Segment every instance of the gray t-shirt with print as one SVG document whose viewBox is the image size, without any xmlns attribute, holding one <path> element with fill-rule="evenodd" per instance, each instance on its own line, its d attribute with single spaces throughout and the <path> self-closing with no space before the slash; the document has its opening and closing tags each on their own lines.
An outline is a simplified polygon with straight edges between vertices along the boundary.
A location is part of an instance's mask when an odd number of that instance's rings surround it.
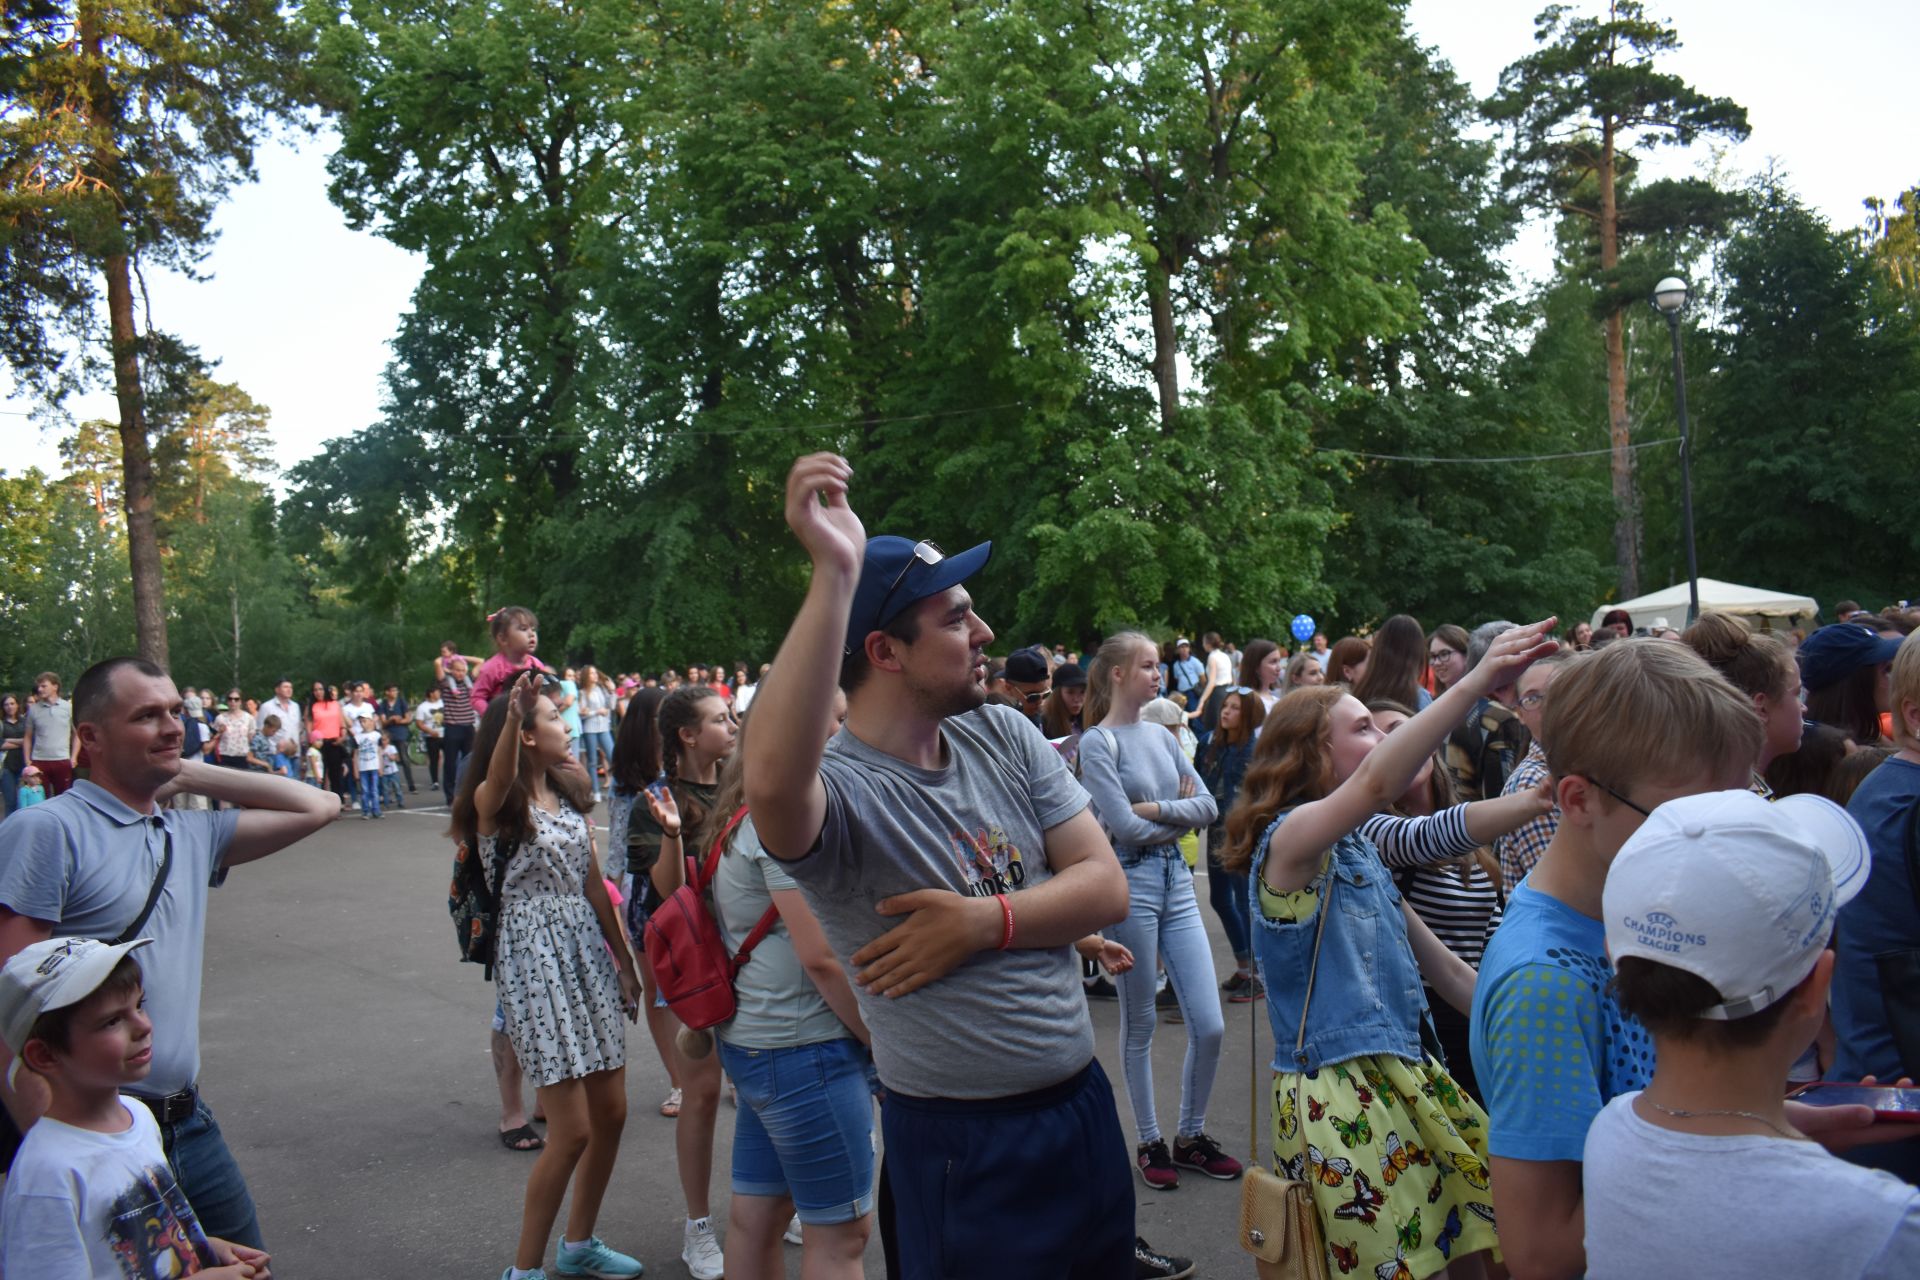
<svg viewBox="0 0 1920 1280">
<path fill-rule="evenodd" d="M 1086 808 L 1088 797 L 1034 725 L 1013 708 L 989 705 L 944 720 L 940 731 L 948 763 L 937 770 L 923 770 L 866 745 L 844 728 L 829 744 L 820 771 L 827 797 L 826 818 L 814 850 L 788 866 L 842 961 L 902 920 L 875 912 L 879 900 L 920 889 L 945 888 L 976 897 L 1005 892 L 1018 915 L 1018 893 L 1050 879 L 1043 834 Z M 980 1099 L 1016 1095 L 1056 1084 L 1083 1068 L 1093 1055 L 1093 1035 L 1076 956 L 1069 945 L 978 952 L 944 978 L 907 996 L 888 999 L 855 990 L 873 1040 L 876 1067 L 885 1086 L 908 1096 Z"/>
<path fill-rule="evenodd" d="M 851 1033 L 827 1004 L 801 965 L 785 922 L 776 918 L 771 931 L 757 944 L 735 981 L 736 1016 L 715 1029 L 722 1040 L 737 1047 L 764 1049 L 785 1048 L 850 1037 Z M 749 816 L 736 829 L 715 875 L 713 889 L 717 920 L 729 954 L 735 954 L 772 903 L 771 892 L 800 888 L 784 867 L 763 850 Z"/>
</svg>

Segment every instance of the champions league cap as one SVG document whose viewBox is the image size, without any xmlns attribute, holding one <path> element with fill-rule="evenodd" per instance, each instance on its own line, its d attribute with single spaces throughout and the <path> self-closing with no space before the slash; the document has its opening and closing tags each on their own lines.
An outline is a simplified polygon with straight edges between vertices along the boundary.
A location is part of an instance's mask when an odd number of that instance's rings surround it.
<svg viewBox="0 0 1920 1280">
<path fill-rule="evenodd" d="M 1712 1020 L 1737 1020 L 1770 1007 L 1805 979 L 1831 938 L 1838 909 L 1861 891 L 1870 870 L 1870 850 L 1860 826 L 1844 809 L 1821 796 L 1796 794 L 1770 803 L 1749 790 L 1687 796 L 1660 805 L 1622 847 L 1609 870 L 1603 892 L 1602 913 L 1609 955 L 1616 964 L 1625 956 L 1640 957 L 1692 973 L 1718 989 L 1724 1001 L 1699 1015 Z"/>
<path fill-rule="evenodd" d="M 915 541 L 892 535 L 878 535 L 867 540 L 862 570 L 850 611 L 845 654 L 854 654 L 871 632 L 880 629 L 914 603 L 944 591 L 969 578 L 986 564 L 992 552 L 991 541 L 949 557 L 930 541 Z"/>
</svg>

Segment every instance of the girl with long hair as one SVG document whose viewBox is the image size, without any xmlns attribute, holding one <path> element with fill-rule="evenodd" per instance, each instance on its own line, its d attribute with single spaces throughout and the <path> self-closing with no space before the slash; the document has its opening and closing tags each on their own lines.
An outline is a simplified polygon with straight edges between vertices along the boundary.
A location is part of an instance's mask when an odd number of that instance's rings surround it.
<svg viewBox="0 0 1920 1280">
<path fill-rule="evenodd" d="M 1375 844 L 1412 910 L 1457 957 L 1477 969 L 1487 938 L 1498 923 L 1504 897 L 1500 866 L 1486 844 L 1552 809 L 1551 796 L 1536 790 L 1461 805 L 1443 758 L 1436 752 L 1423 763 L 1411 783 L 1386 813 L 1368 821 L 1361 832 Z M 1469 1051 L 1469 1018 L 1436 996 L 1429 986 L 1424 997 L 1448 1070 L 1471 1097 L 1480 1097 Z M 1367 706 L 1382 734 L 1392 734 L 1413 718 L 1414 712 L 1402 704 L 1381 699 Z"/>
<path fill-rule="evenodd" d="M 0 764 L 0 799 L 7 815 L 17 811 L 19 780 L 24 767 L 23 748 L 25 738 L 26 718 L 21 700 L 14 694 L 8 693 L 0 697 L 0 750 L 4 750 L 4 762 Z"/>
<path fill-rule="evenodd" d="M 1129 917 L 1105 932 L 1130 952 L 1135 965 L 1118 980 L 1125 1076 L 1139 1139 L 1135 1160 L 1149 1188 L 1168 1191 L 1179 1184 L 1179 1165 L 1222 1180 L 1239 1176 L 1242 1167 L 1204 1132 L 1205 1114 L 1217 1067 L 1224 1025 L 1212 956 L 1188 868 L 1176 844 L 1186 830 L 1211 825 L 1219 810 L 1174 737 L 1141 720 L 1141 710 L 1158 692 L 1158 655 L 1152 641 L 1139 633 L 1122 632 L 1102 643 L 1088 670 L 1087 730 L 1080 744 L 1079 770 L 1097 818 L 1109 833 L 1129 884 Z M 1170 1152 L 1159 1130 L 1153 1093 L 1151 1047 L 1156 1024 L 1156 962 L 1165 968 L 1187 1028 L 1188 1044 L 1182 1075 L 1179 1123 Z"/>
<path fill-rule="evenodd" d="M 658 687 L 648 687 L 633 691 L 612 752 L 609 775 L 608 804 L 609 847 L 606 862 L 607 876 L 624 886 L 627 931 L 635 943 L 635 957 L 643 988 L 642 1008 L 651 1037 L 670 1082 L 670 1092 L 660 1108 L 663 1115 L 675 1118 L 680 1112 L 683 1084 L 678 1073 L 682 1057 L 673 1047 L 678 1024 L 671 1011 L 657 1000 L 657 981 L 640 943 L 650 911 L 660 902 L 648 874 L 661 846 L 648 827 L 636 832 L 632 819 L 637 805 L 644 812 L 643 792 L 661 774 L 658 709 L 665 695 Z"/>
<path fill-rule="evenodd" d="M 716 807 L 721 766 L 735 750 L 738 732 L 727 700 L 706 684 L 686 683 L 664 697 L 657 710 L 661 768 L 658 784 L 670 792 L 681 830 L 699 830 Z M 720 1280 L 725 1262 L 709 1216 L 714 1137 L 721 1087 L 721 1070 L 717 1057 L 692 1058 L 673 1047 L 680 1099 L 676 1121 L 677 1162 L 687 1210 L 683 1231 L 683 1258 L 695 1280 Z M 628 856 L 645 860 L 654 903 L 661 901 L 683 880 L 683 843 L 650 809 L 645 812 L 635 806 L 629 822 Z"/>
<path fill-rule="evenodd" d="M 858 1280 L 872 1224 L 875 1195 L 872 1093 L 868 1078 L 868 1037 L 848 977 L 794 880 L 763 851 L 745 807 L 742 755 L 737 749 L 723 771 L 713 804 L 688 853 L 701 859 L 718 841 L 726 841 L 713 884 L 714 913 L 729 953 L 734 955 L 770 908 L 776 913 L 774 927 L 756 946 L 735 979 L 736 1014 L 715 1028 L 721 1064 L 737 1085 L 741 1105 L 733 1139 L 727 1264 L 730 1280 L 776 1280 L 787 1275 L 781 1245 L 793 1214 L 802 1226 L 802 1274 L 809 1280 Z M 649 812 L 669 832 L 679 823 L 670 792 L 648 791 Z M 684 883 L 684 863 L 668 858 L 656 867 L 663 888 Z M 822 736 L 836 733 L 845 719 L 846 695 L 839 694 Z"/>
<path fill-rule="evenodd" d="M 1382 735 L 1365 706 L 1337 687 L 1297 691 L 1282 700 L 1266 723 L 1227 827 L 1226 870 L 1252 875 L 1254 950 L 1269 984 L 1268 1013 L 1275 1039 L 1272 1115 L 1275 1166 L 1309 1183 L 1329 1251 L 1360 1271 L 1425 1277 L 1497 1244 L 1488 1187 L 1485 1113 L 1421 1045 L 1421 977 L 1464 1014 L 1470 1007 L 1475 976 L 1402 901 L 1363 825 L 1405 792 L 1451 730 L 1488 691 L 1555 646 L 1542 642 L 1553 623 L 1548 620 L 1508 632 L 1434 704 L 1389 735 Z"/>
<path fill-rule="evenodd" d="M 1469 638 L 1463 628 L 1455 624 L 1443 624 L 1434 631 L 1428 642 L 1429 669 L 1432 675 L 1434 696 L 1442 694 L 1465 673 Z"/>
<path fill-rule="evenodd" d="M 1353 695 L 1364 704 L 1383 699 L 1394 701 L 1418 711 L 1432 702 L 1432 697 L 1420 683 L 1429 659 L 1426 637 L 1419 623 L 1409 615 L 1397 614 L 1388 618 L 1373 638 L 1363 674 L 1353 685 Z"/>
<path fill-rule="evenodd" d="M 581 725 L 581 757 L 587 772 L 595 803 L 603 797 L 601 779 L 607 775 L 613 750 L 612 719 L 615 707 L 615 691 L 596 666 L 590 664 L 582 668 L 577 702 Z"/>
<path fill-rule="evenodd" d="M 502 1280 L 516 1280 L 539 1269 L 569 1182 L 572 1198 L 556 1269 L 563 1275 L 640 1276 L 641 1263 L 606 1246 L 592 1233 L 618 1151 L 626 1114 L 624 1016 L 633 1019 L 641 992 L 627 942 L 592 846 L 585 779 L 569 762 L 570 734 L 536 674 L 525 672 L 485 715 L 470 764 L 454 803 L 449 836 L 467 842 L 500 885 L 494 967 L 497 991 L 515 1056 L 535 1087 L 550 1130 L 528 1179 L 516 1257 Z"/>
<path fill-rule="evenodd" d="M 1316 687 L 1326 683 L 1327 677 L 1314 653 L 1308 650 L 1302 650 L 1291 658 L 1287 665 L 1286 688 L 1288 692 L 1303 688 Z"/>
<path fill-rule="evenodd" d="M 1239 672 L 1240 686 L 1252 690 L 1262 704 L 1264 710 L 1270 710 L 1281 694 L 1281 689 L 1286 663 L 1286 655 L 1273 640 L 1261 638 L 1249 641 L 1242 656 Z"/>
<path fill-rule="evenodd" d="M 1206 833 L 1210 904 L 1221 921 L 1237 967 L 1234 975 L 1222 988 L 1231 1003 L 1243 1003 L 1265 995 L 1255 969 L 1251 947 L 1247 877 L 1227 873 L 1220 862 L 1220 852 L 1226 841 L 1224 818 L 1234 804 L 1268 708 L 1258 691 L 1243 685 L 1230 689 L 1222 704 L 1216 730 L 1199 752 L 1195 767 L 1216 805 L 1216 818 Z M 1253 661 L 1257 647 L 1265 643 L 1273 648 L 1261 662 L 1277 658 L 1277 645 L 1256 639 L 1247 646 L 1246 661 Z"/>
<path fill-rule="evenodd" d="M 337 688 L 315 680 L 305 714 L 308 741 L 320 748 L 327 786 L 340 800 L 343 815 L 353 800 L 353 783 L 348 769 L 352 756 Z"/>
<path fill-rule="evenodd" d="M 1326 669 L 1327 682 L 1340 684 L 1349 688 L 1357 684 L 1363 677 L 1370 657 L 1371 647 L 1366 639 L 1355 636 L 1346 636 L 1336 642 L 1331 649 Z"/>
<path fill-rule="evenodd" d="M 1041 708 L 1041 728 L 1046 738 L 1060 743 L 1058 750 L 1070 768 L 1077 763 L 1078 746 L 1083 733 L 1082 715 L 1087 695 L 1087 681 L 1084 671 L 1076 663 L 1068 662 L 1057 666 L 1052 673 L 1051 689 Z"/>
</svg>

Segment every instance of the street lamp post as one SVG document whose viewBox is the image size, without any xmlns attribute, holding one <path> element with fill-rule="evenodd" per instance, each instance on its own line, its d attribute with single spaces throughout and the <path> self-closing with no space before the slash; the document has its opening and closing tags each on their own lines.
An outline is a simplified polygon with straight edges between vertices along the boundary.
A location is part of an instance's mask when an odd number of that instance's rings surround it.
<svg viewBox="0 0 1920 1280">
<path fill-rule="evenodd" d="M 1689 292 L 1686 282 L 1676 277 L 1667 277 L 1656 285 L 1651 303 L 1667 318 L 1671 336 L 1675 398 L 1680 437 L 1679 446 L 1682 492 L 1682 519 L 1689 592 L 1688 625 L 1696 620 L 1700 612 L 1690 473 L 1690 441 L 1680 323 L 1680 318 L 1688 300 Z"/>
</svg>

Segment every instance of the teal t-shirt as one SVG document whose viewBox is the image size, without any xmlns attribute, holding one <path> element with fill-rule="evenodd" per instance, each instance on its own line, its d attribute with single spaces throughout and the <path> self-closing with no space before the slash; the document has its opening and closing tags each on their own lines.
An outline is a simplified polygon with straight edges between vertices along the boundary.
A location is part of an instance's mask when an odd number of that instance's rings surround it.
<svg viewBox="0 0 1920 1280">
<path fill-rule="evenodd" d="M 578 697 L 578 687 L 575 681 L 562 679 L 558 682 L 565 696 L 571 696 L 574 700 L 560 713 L 571 737 L 580 737 L 582 730 Z"/>
</svg>

